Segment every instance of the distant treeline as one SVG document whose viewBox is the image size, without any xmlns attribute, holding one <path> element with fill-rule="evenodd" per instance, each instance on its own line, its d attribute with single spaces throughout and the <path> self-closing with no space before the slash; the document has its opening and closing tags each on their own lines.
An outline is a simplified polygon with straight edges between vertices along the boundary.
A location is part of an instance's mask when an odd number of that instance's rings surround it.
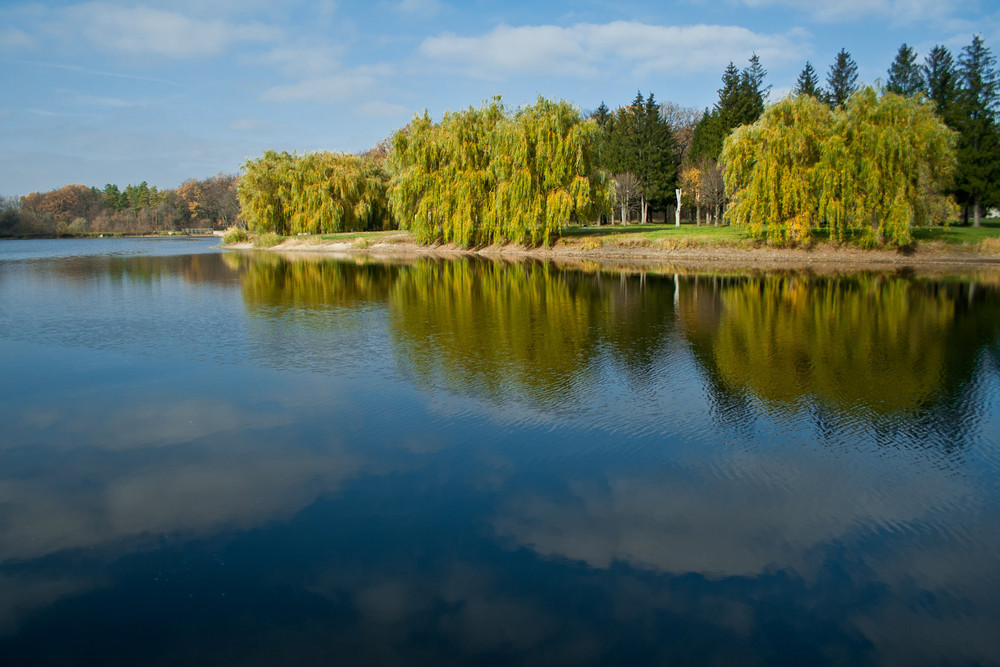
<svg viewBox="0 0 1000 667">
<path fill-rule="evenodd" d="M 0 199 L 0 236 L 67 235 L 94 233 L 146 233 L 193 228 L 224 229 L 237 223 L 239 208 L 236 193 L 237 175 L 220 174 L 204 180 L 189 180 L 176 189 L 161 190 L 144 182 L 122 188 L 114 184 L 108 184 L 102 189 L 80 185 L 70 185 L 44 193 L 37 192 L 21 197 L 7 197 Z"/>
</svg>

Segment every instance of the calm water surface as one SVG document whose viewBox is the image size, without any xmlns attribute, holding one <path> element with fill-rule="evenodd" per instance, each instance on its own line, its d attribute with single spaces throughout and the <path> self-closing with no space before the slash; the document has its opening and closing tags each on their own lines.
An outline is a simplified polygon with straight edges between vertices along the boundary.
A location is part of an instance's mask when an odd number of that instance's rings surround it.
<svg viewBox="0 0 1000 667">
<path fill-rule="evenodd" d="M 214 240 L 108 240 L 0 242 L 0 664 L 533 664 L 1000 665 L 1000 291 L 996 278 L 932 280 L 887 273 L 828 278 L 799 274 L 665 275 L 563 270 L 553 265 L 431 260 L 400 264 L 226 253 L 210 248 Z"/>
</svg>

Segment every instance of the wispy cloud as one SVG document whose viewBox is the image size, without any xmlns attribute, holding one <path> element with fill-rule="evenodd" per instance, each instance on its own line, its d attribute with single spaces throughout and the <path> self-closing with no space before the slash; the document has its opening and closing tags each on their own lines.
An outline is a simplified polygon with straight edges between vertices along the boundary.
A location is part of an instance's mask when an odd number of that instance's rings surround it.
<svg viewBox="0 0 1000 667">
<path fill-rule="evenodd" d="M 412 112 L 411 110 L 401 105 L 378 101 L 371 101 L 356 107 L 355 111 L 362 116 L 392 118 L 404 116 Z"/>
<path fill-rule="evenodd" d="M 374 77 L 366 73 L 346 71 L 331 76 L 309 79 L 292 84 L 274 86 L 261 94 L 261 100 L 269 102 L 289 102 L 306 101 L 328 103 L 336 103 L 349 102 L 374 89 L 376 82 Z"/>
<path fill-rule="evenodd" d="M 10 52 L 31 49 L 38 45 L 38 40 L 32 35 L 24 31 L 17 28 L 10 27 L 0 30 L 0 50 Z"/>
<path fill-rule="evenodd" d="M 740 61 L 755 52 L 766 62 L 781 63 L 801 59 L 805 34 L 795 30 L 784 34 L 762 34 L 743 27 L 711 25 L 673 26 L 652 25 L 631 21 L 617 21 L 605 24 L 579 24 L 567 27 L 551 25 L 511 27 L 504 24 L 485 34 L 469 37 L 446 33 L 426 39 L 420 46 L 420 54 L 433 59 L 461 64 L 461 69 L 471 76 L 495 78 L 532 73 L 580 77 L 594 76 L 616 62 L 638 74 L 663 73 L 692 73 L 714 70 L 731 59 Z"/>
<path fill-rule="evenodd" d="M 260 132 L 275 129 L 272 124 L 258 119 L 247 117 L 240 117 L 229 122 L 228 129 L 238 132 Z"/>
<path fill-rule="evenodd" d="M 68 7 L 62 16 L 71 24 L 73 30 L 101 49 L 130 54 L 146 54 L 175 59 L 193 59 L 214 56 L 226 51 L 235 44 L 245 42 L 267 42 L 279 39 L 282 33 L 276 28 L 260 23 L 238 23 L 215 19 L 196 19 L 175 12 L 145 7 L 126 7 L 103 2 L 95 2 Z"/>
<path fill-rule="evenodd" d="M 308 78 L 326 75 L 336 71 L 340 68 L 340 59 L 346 49 L 338 46 L 321 45 L 317 46 L 280 46 L 262 55 L 247 57 L 247 62 L 275 67 L 287 76 Z"/>
<path fill-rule="evenodd" d="M 0 62 L 8 62 L 18 64 L 28 65 L 45 68 L 57 69 L 95 76 L 108 77 L 152 82 L 181 87 L 179 83 L 160 78 L 109 71 L 91 69 L 73 65 L 26 60 L 0 59 Z"/>
</svg>

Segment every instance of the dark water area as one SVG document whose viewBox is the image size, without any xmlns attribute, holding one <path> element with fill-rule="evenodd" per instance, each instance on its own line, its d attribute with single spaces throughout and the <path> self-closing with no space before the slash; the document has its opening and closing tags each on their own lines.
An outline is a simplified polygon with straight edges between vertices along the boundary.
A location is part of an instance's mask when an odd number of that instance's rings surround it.
<svg viewBox="0 0 1000 667">
<path fill-rule="evenodd" d="M 387 263 L 221 252 L 208 240 L 104 240 L 0 242 L 0 665 L 331 664 L 504 664 L 1000 665 L 1000 282 L 988 276 L 934 279 L 889 272 L 832 277 L 797 273 L 646 273 L 461 259 Z"/>
</svg>

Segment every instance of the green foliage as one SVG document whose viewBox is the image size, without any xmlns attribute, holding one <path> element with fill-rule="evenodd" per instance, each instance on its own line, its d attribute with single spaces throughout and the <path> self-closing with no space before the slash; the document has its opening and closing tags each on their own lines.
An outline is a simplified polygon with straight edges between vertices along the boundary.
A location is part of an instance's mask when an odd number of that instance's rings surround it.
<svg viewBox="0 0 1000 667">
<path fill-rule="evenodd" d="M 806 240 L 817 218 L 820 198 L 821 180 L 816 173 L 825 144 L 831 134 L 833 115 L 827 107 L 812 96 L 801 95 L 794 98 L 787 98 L 770 107 L 758 122 L 738 128 L 726 141 L 721 159 L 725 167 L 726 187 L 732 202 L 727 212 L 728 219 L 737 227 L 745 227 L 754 238 L 765 238 L 774 244 Z"/>
<path fill-rule="evenodd" d="M 818 75 L 810 62 L 807 61 L 803 70 L 800 74 L 793 92 L 795 96 L 808 95 L 821 100 L 823 95 L 819 85 Z"/>
<path fill-rule="evenodd" d="M 958 94 L 958 80 L 953 57 L 946 47 L 939 45 L 933 48 L 925 59 L 925 63 L 922 69 L 925 79 L 925 89 L 929 97 L 936 105 L 937 113 L 954 130 L 955 106 Z"/>
<path fill-rule="evenodd" d="M 983 208 L 988 205 L 1000 203 L 1000 128 L 997 121 L 997 113 L 1000 106 L 1000 82 L 996 68 L 996 59 L 977 34 L 959 57 L 958 72 L 960 85 L 955 106 L 954 123 L 959 131 L 958 155 L 959 163 L 956 185 L 956 199 L 972 211 L 977 225 Z"/>
<path fill-rule="evenodd" d="M 751 123 L 758 119 L 764 110 L 768 87 L 762 85 L 767 72 L 760 65 L 758 57 L 754 54 L 751 58 L 747 67 L 741 72 L 731 61 L 722 75 L 723 86 L 718 92 L 719 98 L 712 110 L 704 115 L 695 128 L 689 158 L 690 163 L 697 163 L 703 158 L 717 160 L 722 150 L 723 142 L 728 134 L 737 127 Z"/>
<path fill-rule="evenodd" d="M 925 91 L 925 83 L 922 70 L 916 61 L 916 52 L 904 42 L 900 48 L 888 71 L 888 79 L 885 87 L 886 91 L 906 97 L 915 95 Z"/>
<path fill-rule="evenodd" d="M 421 243 L 445 242 L 467 247 L 495 243 L 514 242 L 528 245 L 549 244 L 573 216 L 590 220 L 609 207 L 610 191 L 607 175 L 597 169 L 595 151 L 599 129 L 595 121 L 582 121 L 578 111 L 565 102 L 554 102 L 541 98 L 534 104 L 509 115 L 497 98 L 486 105 L 456 113 L 447 112 L 439 124 L 433 123 L 427 114 L 416 117 L 406 129 L 397 133 L 393 141 L 394 176 L 390 190 L 391 206 L 402 228 L 409 229 Z"/>
<path fill-rule="evenodd" d="M 845 49 L 841 49 L 829 71 L 827 79 L 828 86 L 827 97 L 828 104 L 833 108 L 843 107 L 847 101 L 858 89 L 857 65 Z"/>
<path fill-rule="evenodd" d="M 252 241 L 254 247 L 264 248 L 273 247 L 280 244 L 285 240 L 285 236 L 272 232 L 266 232 L 255 235 Z"/>
<path fill-rule="evenodd" d="M 727 191 L 733 203 L 726 214 L 734 225 L 746 228 L 754 237 L 780 243 L 808 241 L 815 225 L 828 227 L 831 238 L 842 240 L 855 234 L 870 237 L 875 244 L 887 240 L 898 247 L 912 243 L 911 227 L 926 223 L 933 212 L 941 210 L 939 194 L 954 168 L 954 136 L 924 100 L 889 94 L 880 97 L 869 87 L 853 95 L 844 109 L 826 110 L 812 96 L 789 97 L 768 109 L 757 124 L 739 129 L 727 139 L 723 152 Z"/>
<path fill-rule="evenodd" d="M 651 92 L 647 98 L 639 92 L 631 105 L 617 109 L 612 115 L 605 107 L 594 114 L 594 118 L 602 129 L 600 166 L 612 174 L 632 174 L 638 179 L 639 189 L 638 195 L 659 208 L 664 208 L 673 196 L 678 166 L 678 156 L 671 127 L 660 112 L 660 107 Z"/>
<path fill-rule="evenodd" d="M 250 239 L 249 234 L 244 229 L 236 227 L 232 227 L 227 229 L 223 237 L 223 243 L 227 245 L 246 242 Z"/>
<path fill-rule="evenodd" d="M 358 156 L 323 152 L 301 155 L 268 151 L 261 158 L 247 161 L 238 188 L 241 214 L 251 231 L 284 234 L 308 233 L 313 234 L 381 229 L 391 224 L 387 197 L 388 175 L 375 160 Z"/>
</svg>

